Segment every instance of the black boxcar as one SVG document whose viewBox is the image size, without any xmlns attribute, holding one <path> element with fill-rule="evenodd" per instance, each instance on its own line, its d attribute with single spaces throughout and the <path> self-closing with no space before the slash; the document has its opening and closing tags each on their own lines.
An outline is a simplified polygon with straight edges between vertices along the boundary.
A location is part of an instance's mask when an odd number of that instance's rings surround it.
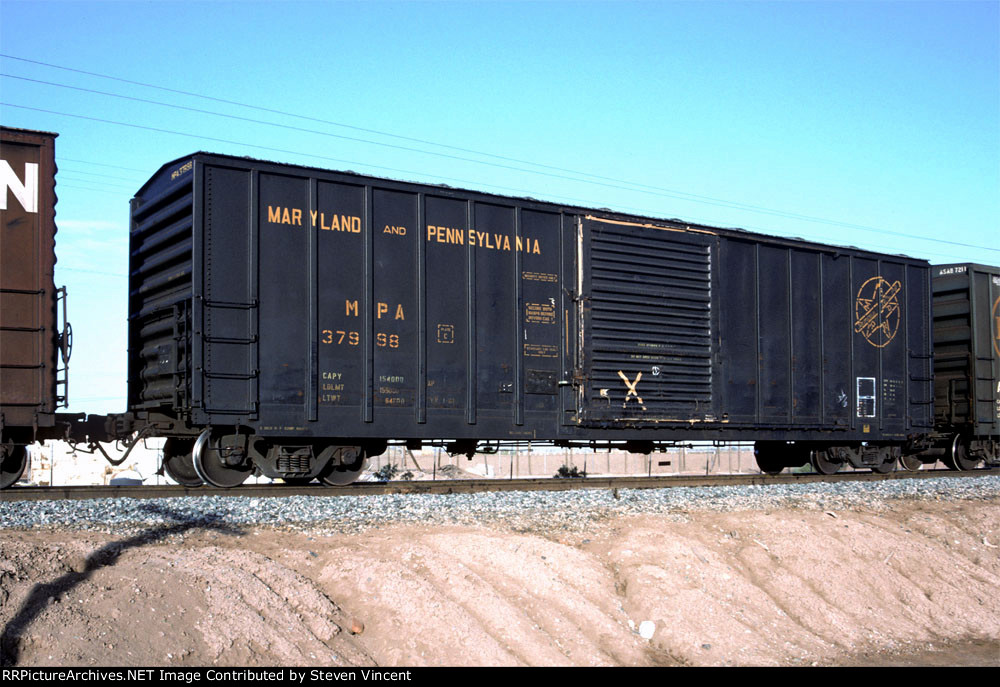
<svg viewBox="0 0 1000 687">
<path fill-rule="evenodd" d="M 848 463 L 888 470 L 912 438 L 931 431 L 933 412 L 929 266 L 926 261 L 698 225 L 199 152 L 163 166 L 136 194 L 131 211 L 129 418 L 171 438 L 165 455 L 169 473 L 219 484 L 239 483 L 252 469 L 293 480 L 349 481 L 388 440 L 449 441 L 453 450 L 471 451 L 479 441 L 542 441 L 572 444 L 622 442 L 633 451 L 688 440 L 758 440 L 760 465 L 770 471 L 811 461 L 826 472 Z"/>
<path fill-rule="evenodd" d="M 983 460 L 993 465 L 1000 462 L 998 447 L 1000 440 L 1000 268 L 975 264 L 933 266 L 933 303 L 936 434 L 933 438 L 937 451 L 945 462 L 955 469 L 970 469 Z"/>
<path fill-rule="evenodd" d="M 63 336 L 57 322 L 57 302 L 65 296 L 65 289 L 56 289 L 54 282 L 55 248 L 55 164 L 54 151 L 55 133 L 0 127 L 0 174 L 3 186 L 0 197 L 0 465 L 0 488 L 8 486 L 21 477 L 27 458 L 26 446 L 39 438 L 56 435 L 56 409 L 66 404 L 66 369 L 59 364 L 68 360 L 68 337 Z"/>
</svg>

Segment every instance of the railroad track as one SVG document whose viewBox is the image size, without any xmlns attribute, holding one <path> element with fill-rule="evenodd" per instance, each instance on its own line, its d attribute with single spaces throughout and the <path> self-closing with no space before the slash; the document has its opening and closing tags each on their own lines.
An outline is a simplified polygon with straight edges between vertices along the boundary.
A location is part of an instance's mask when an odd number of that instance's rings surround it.
<svg viewBox="0 0 1000 687">
<path fill-rule="evenodd" d="M 279 484 L 245 485 L 230 489 L 221 489 L 207 486 L 189 487 L 174 485 L 145 485 L 25 487 L 14 487 L 0 492 L 0 502 L 52 500 L 77 500 L 103 498 L 128 498 L 143 499 L 200 496 L 279 497 L 302 495 L 323 497 L 398 494 L 461 494 L 496 491 L 563 491 L 579 489 L 658 489 L 662 488 L 796 484 L 850 481 L 874 481 L 908 479 L 933 479 L 941 477 L 973 478 L 1000 474 L 1000 469 L 980 469 L 962 472 L 945 469 L 932 469 L 913 472 L 899 471 L 886 474 L 860 471 L 839 473 L 827 476 L 813 473 L 710 475 L 678 475 L 658 477 L 614 477 L 448 480 L 373 482 L 358 482 L 348 486 L 332 487 L 317 483 L 303 486 Z"/>
</svg>

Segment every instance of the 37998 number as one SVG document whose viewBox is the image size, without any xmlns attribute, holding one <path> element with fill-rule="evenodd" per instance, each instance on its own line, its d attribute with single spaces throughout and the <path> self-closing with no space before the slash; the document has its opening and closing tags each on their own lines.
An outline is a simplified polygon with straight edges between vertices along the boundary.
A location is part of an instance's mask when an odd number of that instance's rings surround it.
<svg viewBox="0 0 1000 687">
<path fill-rule="evenodd" d="M 334 330 L 326 330 L 322 330 L 321 342 L 324 344 L 331 344 L 356 346 L 360 344 L 360 333 L 356 331 Z M 389 334 L 380 332 L 375 334 L 375 342 L 378 347 L 383 348 L 399 348 L 400 344 L 399 334 Z"/>
</svg>

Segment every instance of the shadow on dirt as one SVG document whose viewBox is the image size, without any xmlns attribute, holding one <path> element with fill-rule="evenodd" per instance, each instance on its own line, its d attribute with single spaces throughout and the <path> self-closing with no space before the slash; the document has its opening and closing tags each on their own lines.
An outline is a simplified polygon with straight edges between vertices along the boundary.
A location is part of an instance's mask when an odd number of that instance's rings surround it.
<svg viewBox="0 0 1000 687">
<path fill-rule="evenodd" d="M 29 626 L 53 600 L 67 593 L 90 578 L 97 569 L 114 565 L 124 551 L 153 544 L 173 535 L 181 534 L 194 529 L 211 530 L 234 536 L 244 534 L 243 530 L 223 522 L 222 516 L 211 514 L 200 514 L 196 517 L 180 514 L 166 508 L 151 504 L 141 507 L 146 511 L 176 522 L 156 527 L 130 538 L 110 543 L 88 556 L 84 570 L 80 572 L 69 572 L 51 582 L 37 584 L 31 591 L 18 612 L 5 626 L 0 637 L 0 666 L 15 666 L 20 658 L 21 638 Z"/>
</svg>

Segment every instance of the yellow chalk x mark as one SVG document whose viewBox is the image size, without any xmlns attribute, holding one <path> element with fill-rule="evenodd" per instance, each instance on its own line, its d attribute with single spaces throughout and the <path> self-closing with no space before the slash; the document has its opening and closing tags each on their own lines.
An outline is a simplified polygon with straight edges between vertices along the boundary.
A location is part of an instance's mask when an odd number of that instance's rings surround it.
<svg viewBox="0 0 1000 687">
<path fill-rule="evenodd" d="M 625 384 L 628 390 L 623 405 L 624 409 L 627 405 L 628 401 L 631 396 L 635 396 L 640 406 L 644 410 L 646 410 L 642 398 L 638 396 L 636 388 L 642 376 L 642 372 L 638 372 L 634 382 L 630 382 L 627 376 L 619 369 L 618 374 Z"/>
</svg>

